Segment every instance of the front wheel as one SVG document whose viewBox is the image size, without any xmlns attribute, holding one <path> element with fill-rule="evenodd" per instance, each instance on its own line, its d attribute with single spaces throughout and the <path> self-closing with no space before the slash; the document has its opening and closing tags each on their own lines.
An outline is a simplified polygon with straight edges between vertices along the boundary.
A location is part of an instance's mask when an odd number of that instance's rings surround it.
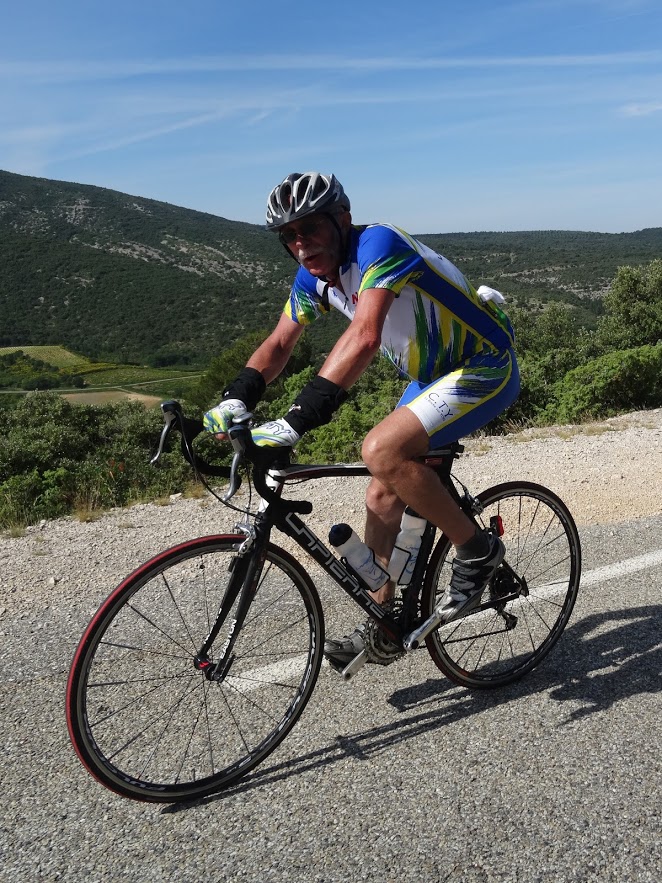
<svg viewBox="0 0 662 883">
<path fill-rule="evenodd" d="M 246 537 L 218 536 L 189 541 L 157 556 L 128 577 L 100 607 L 82 638 L 71 667 L 66 699 L 69 734 L 82 763 L 103 785 L 124 796 L 143 801 L 170 802 L 195 799 L 230 785 L 269 755 L 293 727 L 309 699 L 319 671 L 323 638 L 323 618 L 319 597 L 309 577 L 289 554 L 270 544 L 254 596 L 221 680 L 209 680 L 196 657 L 215 621 L 227 592 L 237 596 L 208 656 L 212 664 L 235 629 L 239 586 L 230 578 L 239 560 L 235 552 Z"/>
<path fill-rule="evenodd" d="M 528 482 L 513 482 L 496 486 L 478 495 L 484 510 L 477 520 L 484 528 L 501 526 L 506 553 L 504 561 L 483 595 L 481 606 L 471 613 L 431 633 L 426 640 L 429 652 L 436 665 L 454 682 L 473 688 L 489 688 L 501 686 L 517 680 L 537 665 L 558 640 L 570 617 L 578 591 L 581 568 L 580 540 L 573 518 L 564 503 L 547 488 Z M 432 614 L 450 580 L 453 547 L 443 535 L 431 556 L 421 600 L 423 618 Z"/>
</svg>

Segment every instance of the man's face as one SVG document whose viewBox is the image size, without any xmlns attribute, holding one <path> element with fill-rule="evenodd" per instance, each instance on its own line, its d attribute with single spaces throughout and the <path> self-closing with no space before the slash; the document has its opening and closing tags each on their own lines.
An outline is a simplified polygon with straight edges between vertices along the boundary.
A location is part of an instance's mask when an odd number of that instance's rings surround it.
<svg viewBox="0 0 662 883">
<path fill-rule="evenodd" d="M 342 245 L 336 226 L 326 213 L 317 213 L 290 223 L 279 230 L 279 237 L 299 262 L 314 276 L 331 279 L 336 276 L 341 260 Z M 336 221 L 344 232 L 348 222 L 344 219 L 348 212 L 336 216 Z"/>
</svg>

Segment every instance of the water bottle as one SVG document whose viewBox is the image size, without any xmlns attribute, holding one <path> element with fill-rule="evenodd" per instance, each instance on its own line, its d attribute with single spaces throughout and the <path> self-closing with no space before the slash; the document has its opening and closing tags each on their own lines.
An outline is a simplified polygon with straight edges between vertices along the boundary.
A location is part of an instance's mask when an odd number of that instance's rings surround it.
<svg viewBox="0 0 662 883">
<path fill-rule="evenodd" d="M 412 576 L 426 523 L 426 519 L 417 515 L 413 509 L 407 507 L 402 515 L 400 531 L 396 539 L 394 548 L 388 566 L 388 571 L 391 579 L 398 585 L 404 586 L 409 584 Z"/>
<path fill-rule="evenodd" d="M 341 523 L 333 526 L 329 534 L 329 542 L 368 586 L 371 591 L 375 591 L 382 587 L 389 580 L 389 575 L 375 560 L 374 552 L 360 539 L 348 524 Z"/>
</svg>

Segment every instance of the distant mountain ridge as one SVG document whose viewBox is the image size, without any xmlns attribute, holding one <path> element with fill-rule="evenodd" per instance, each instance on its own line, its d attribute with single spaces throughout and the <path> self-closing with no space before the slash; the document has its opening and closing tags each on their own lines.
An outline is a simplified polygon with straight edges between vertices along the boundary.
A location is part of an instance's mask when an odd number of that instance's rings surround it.
<svg viewBox="0 0 662 883">
<path fill-rule="evenodd" d="M 284 300 L 292 265 L 275 238 L 259 227 L 97 187 L 26 177 L 0 171 L 0 253 L 4 270 L 0 284 L 0 345 L 62 343 L 87 355 L 121 357 L 137 360 L 165 350 L 194 358 L 197 350 L 211 347 L 213 355 L 228 337 L 231 341 L 244 331 L 268 324 L 275 308 Z"/>
<path fill-rule="evenodd" d="M 98 187 L 0 172 L 0 346 L 62 344 L 93 358 L 203 364 L 245 332 L 274 324 L 287 294 L 295 268 L 275 237 L 261 227 Z M 643 264 L 662 254 L 662 227 L 626 234 L 563 232 L 467 233 L 420 236 L 422 240 L 451 258 L 473 282 L 494 284 L 522 304 L 558 299 L 585 304 L 588 310 L 599 310 L 599 301 L 620 264 Z M 318 347 L 325 348 L 340 326 L 335 320 L 319 322 L 313 332 Z"/>
</svg>

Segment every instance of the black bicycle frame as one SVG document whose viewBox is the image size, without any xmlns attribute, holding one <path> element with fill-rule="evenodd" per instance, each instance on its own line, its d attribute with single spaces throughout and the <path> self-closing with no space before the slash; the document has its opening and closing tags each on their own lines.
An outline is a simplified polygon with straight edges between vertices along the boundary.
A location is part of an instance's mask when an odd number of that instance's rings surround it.
<svg viewBox="0 0 662 883">
<path fill-rule="evenodd" d="M 283 516 L 277 516 L 274 525 L 291 538 L 319 564 L 322 568 L 373 620 L 377 621 L 386 635 L 392 642 L 400 644 L 403 636 L 402 629 L 397 620 L 383 607 L 378 604 L 370 595 L 367 588 L 358 576 L 348 570 L 343 564 L 307 526 L 295 513 L 288 513 Z"/>
<path fill-rule="evenodd" d="M 433 545 L 436 529 L 429 521 L 426 525 L 410 586 L 406 590 L 408 615 L 404 624 L 371 597 L 368 587 L 359 576 L 345 566 L 335 555 L 286 503 L 281 507 L 277 502 L 270 502 L 256 518 L 254 536 L 245 554 L 239 553 L 233 561 L 232 576 L 215 622 L 196 659 L 196 667 L 205 670 L 210 679 L 222 679 L 228 672 L 233 661 L 232 650 L 258 586 L 272 529 L 276 527 L 291 539 L 321 566 L 331 579 L 371 618 L 376 622 L 389 640 L 399 646 L 413 626 L 412 613 L 413 603 L 422 589 L 423 579 Z M 370 476 L 367 467 L 337 464 L 325 466 L 291 466 L 281 470 L 278 477 L 303 480 L 323 477 Z M 452 448 L 421 458 L 437 473 L 459 503 L 459 497 L 449 480 L 451 466 L 456 454 Z M 241 591 L 241 598 L 233 621 L 217 662 L 212 663 L 207 656 Z"/>
</svg>

